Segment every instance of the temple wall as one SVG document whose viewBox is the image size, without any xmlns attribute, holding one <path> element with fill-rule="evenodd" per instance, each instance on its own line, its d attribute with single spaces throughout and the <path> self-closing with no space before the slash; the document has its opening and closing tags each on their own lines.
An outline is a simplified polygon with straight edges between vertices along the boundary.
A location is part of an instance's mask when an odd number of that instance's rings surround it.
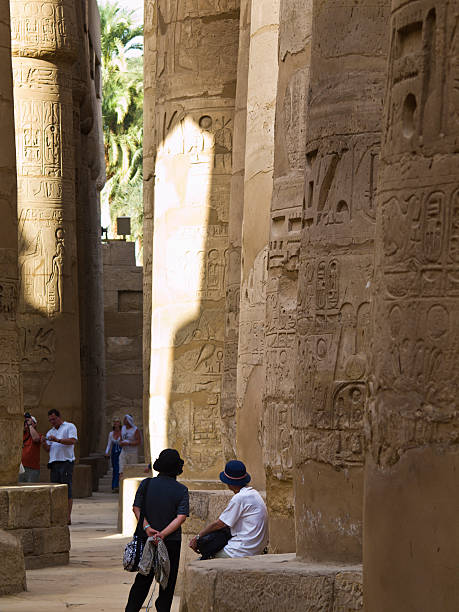
<svg viewBox="0 0 459 612">
<path fill-rule="evenodd" d="M 17 480 L 21 454 L 23 419 L 21 378 L 19 368 L 19 353 L 17 319 L 18 288 L 17 211 L 16 207 L 17 195 L 13 106 L 13 91 L 11 61 L 10 28 L 10 15 L 8 3 L 3 3 L 0 12 L 0 57 L 2 69 L 0 80 L 0 128 L 2 136 L 2 145 L 0 149 L 0 207 L 2 223 L 0 229 L 0 403 L 0 485 L 14 484 Z"/>
<path fill-rule="evenodd" d="M 412 610 L 454 612 L 459 600 L 459 584 L 456 568 L 459 546 L 458 498 L 457 477 L 459 466 L 459 426 L 457 406 L 459 371 L 457 358 L 459 307 L 457 285 L 458 273 L 459 143 L 459 99 L 457 86 L 459 75 L 459 3 L 427 0 L 402 2 L 393 0 L 390 26 L 391 43 L 385 104 L 382 156 L 378 187 L 376 231 L 376 275 L 374 289 L 374 337 L 372 355 L 372 375 L 367 415 L 369 449 L 365 470 L 364 570 L 365 608 L 372 612 Z"/>
<path fill-rule="evenodd" d="M 121 240 L 110 240 L 102 245 L 103 256 L 105 336 L 106 374 L 106 408 L 102 423 L 101 442 L 104 451 L 107 442 L 108 434 L 112 428 L 114 417 L 122 419 L 126 413 L 133 415 L 136 424 L 143 433 L 142 404 L 142 317 L 143 296 L 142 289 L 142 267 L 136 266 L 135 253 L 135 243 Z M 140 461 L 144 446 L 139 449 Z"/>
<path fill-rule="evenodd" d="M 347 2 L 331 0 L 314 3 L 313 13 L 310 88 L 306 134 L 306 163 L 303 220 L 300 257 L 297 324 L 298 350 L 296 377 L 296 401 L 293 415 L 294 441 L 296 533 L 298 558 L 311 561 L 360 562 L 362 554 L 363 467 L 364 463 L 363 419 L 367 392 L 371 284 L 373 274 L 375 209 L 375 193 L 380 137 L 383 88 L 386 71 L 388 0 L 366 1 L 352 7 Z"/>
<path fill-rule="evenodd" d="M 24 384 L 24 407 L 37 417 L 43 430 L 47 425 L 47 411 L 53 407 L 59 409 L 65 418 L 80 427 L 82 422 L 79 331 L 75 193 L 75 165 L 73 141 L 72 65 L 77 53 L 74 4 L 68 0 L 55 0 L 47 2 L 11 0 L 12 43 L 18 184 L 19 273 L 20 277 L 18 316 L 20 329 L 21 367 Z"/>
<path fill-rule="evenodd" d="M 275 128 L 274 176 L 270 218 L 271 223 L 267 273 L 265 336 L 265 351 L 266 377 L 263 401 L 263 447 L 270 530 L 270 550 L 280 553 L 294 552 L 296 548 L 294 509 L 292 415 L 294 400 L 296 349 L 296 319 L 298 274 L 304 188 L 307 100 L 310 61 L 312 0 L 281 0 L 279 35 L 279 69 L 277 91 Z"/>
<path fill-rule="evenodd" d="M 254 486 L 265 489 L 262 449 L 262 406 L 263 390 L 266 374 L 264 360 L 264 328 L 266 304 L 266 282 L 267 258 L 270 228 L 269 217 L 273 186 L 274 146 L 274 122 L 276 103 L 278 64 L 279 0 L 252 0 L 248 80 L 243 215 L 242 236 L 240 302 L 237 374 L 237 408 L 236 425 L 237 457 L 245 462 L 251 474 Z"/>
<path fill-rule="evenodd" d="M 226 258 L 228 246 L 228 224 L 238 39 L 239 35 L 239 2 L 235 0 L 212 1 L 207 3 L 159 2 L 146 4 L 147 43 L 146 106 L 148 131 L 145 166 L 147 231 L 154 226 L 154 233 L 145 237 L 148 262 L 146 288 L 149 292 L 149 261 L 152 256 L 152 300 L 149 411 L 150 452 L 155 457 L 166 446 L 176 447 L 185 459 L 185 478 L 216 478 L 224 461 L 221 440 L 220 404 L 224 348 Z"/>
</svg>

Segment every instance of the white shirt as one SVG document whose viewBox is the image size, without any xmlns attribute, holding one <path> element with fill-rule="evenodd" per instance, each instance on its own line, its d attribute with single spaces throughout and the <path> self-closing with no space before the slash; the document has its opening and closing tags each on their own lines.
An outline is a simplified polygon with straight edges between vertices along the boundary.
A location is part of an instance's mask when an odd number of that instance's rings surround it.
<svg viewBox="0 0 459 612">
<path fill-rule="evenodd" d="M 223 522 L 230 527 L 232 536 L 224 550 L 230 557 L 241 557 L 257 555 L 262 553 L 267 543 L 268 527 L 267 521 L 268 517 L 266 506 L 260 494 L 253 487 L 246 486 L 233 496 L 228 505 L 219 518 Z"/>
<path fill-rule="evenodd" d="M 47 443 L 50 447 L 49 456 L 49 463 L 56 461 L 75 461 L 74 445 L 65 445 L 58 442 L 51 441 L 47 439 Z M 48 431 L 46 435 L 47 438 L 51 435 L 59 439 L 68 438 L 73 438 L 77 439 L 77 429 L 74 424 L 64 421 L 59 428 L 53 428 Z"/>
<path fill-rule="evenodd" d="M 121 431 L 121 440 L 130 442 L 131 444 L 127 446 L 122 446 L 122 452 L 129 454 L 131 453 L 133 454 L 138 453 L 138 445 L 132 445 L 135 439 L 137 428 L 136 426 L 128 428 L 123 424 Z"/>
</svg>

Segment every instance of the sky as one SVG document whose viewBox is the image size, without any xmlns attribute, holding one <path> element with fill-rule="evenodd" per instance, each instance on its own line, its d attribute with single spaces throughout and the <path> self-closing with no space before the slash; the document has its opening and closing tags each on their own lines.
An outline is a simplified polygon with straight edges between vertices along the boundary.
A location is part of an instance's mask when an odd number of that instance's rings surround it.
<svg viewBox="0 0 459 612">
<path fill-rule="evenodd" d="M 118 4 L 124 8 L 132 10 L 135 12 L 136 23 L 143 24 L 143 12 L 144 0 L 118 0 Z"/>
</svg>

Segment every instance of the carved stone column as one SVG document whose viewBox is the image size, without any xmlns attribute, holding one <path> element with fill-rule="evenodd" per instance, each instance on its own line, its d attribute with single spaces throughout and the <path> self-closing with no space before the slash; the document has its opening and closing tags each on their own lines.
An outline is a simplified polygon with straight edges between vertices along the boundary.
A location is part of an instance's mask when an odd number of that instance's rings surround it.
<svg viewBox="0 0 459 612">
<path fill-rule="evenodd" d="M 241 284 L 237 373 L 237 457 L 244 461 L 252 476 L 254 487 L 265 489 L 265 475 L 263 465 L 262 417 L 263 391 L 265 381 L 264 346 L 264 329 L 266 305 L 266 283 L 267 257 L 270 229 L 270 212 L 273 184 L 274 146 L 274 127 L 277 84 L 279 9 L 280 0 L 252 0 L 247 103 L 247 129 L 246 136 L 241 268 Z"/>
<path fill-rule="evenodd" d="M 21 329 L 21 365 L 24 381 L 24 407 L 36 416 L 42 429 L 47 427 L 47 411 L 51 408 L 58 408 L 67 420 L 80 424 L 81 410 L 80 350 L 79 339 L 75 213 L 71 66 L 75 58 L 75 22 L 73 2 L 69 0 L 36 1 L 11 0 L 12 39 L 18 182 L 19 254 L 20 280 L 18 321 Z"/>
<path fill-rule="evenodd" d="M 151 352 L 149 402 L 150 447 L 153 459 L 164 446 L 176 447 L 185 459 L 185 475 L 190 478 L 209 479 L 217 477 L 224 462 L 221 440 L 220 403 L 224 348 L 225 302 L 225 280 L 227 265 L 229 197 L 232 167 L 233 122 L 239 30 L 239 0 L 214 0 L 204 3 L 167 2 L 163 0 L 146 5 L 146 18 L 150 32 L 147 41 L 147 84 L 155 83 L 155 87 L 146 89 L 148 121 L 154 133 L 147 142 L 146 181 L 155 187 L 146 189 L 146 198 L 155 198 L 146 204 L 147 214 L 153 218 Z"/>
<path fill-rule="evenodd" d="M 242 223 L 244 195 L 245 154 L 247 119 L 247 98 L 250 42 L 250 25 L 252 0 L 242 0 L 240 6 L 240 22 L 235 106 L 232 163 L 231 191 L 229 212 L 228 235 L 229 246 L 227 259 L 226 292 L 225 347 L 221 402 L 222 438 L 223 449 L 226 461 L 236 457 L 236 415 L 237 393 L 237 373 L 240 295 Z"/>
<path fill-rule="evenodd" d="M 0 80 L 0 128 L 2 139 L 0 150 L 0 208 L 1 214 L 0 245 L 0 486 L 17 483 L 19 466 L 21 458 L 23 418 L 22 409 L 22 393 L 19 361 L 18 330 L 16 324 L 18 285 L 17 226 L 17 211 L 16 207 L 17 193 L 13 107 L 13 89 L 11 67 L 10 24 L 9 4 L 3 3 L 0 9 L 0 63 L 2 67 L 2 74 Z"/>
<path fill-rule="evenodd" d="M 352 6 L 343 0 L 314 3 L 309 106 L 306 149 L 306 168 L 298 301 L 298 343 L 296 404 L 293 417 L 296 478 L 295 498 L 297 553 L 300 558 L 318 561 L 359 562 L 362 552 L 363 465 L 364 461 L 363 417 L 367 392 L 370 296 L 373 270 L 375 205 L 374 201 L 379 147 L 383 85 L 385 76 L 388 0 L 366 0 Z"/>
<path fill-rule="evenodd" d="M 293 489 L 293 458 L 292 415 L 295 396 L 296 330 L 297 287 L 304 187 L 306 128 L 311 36 L 312 0 L 280 0 L 279 65 L 275 126 L 274 182 L 271 210 L 271 221 L 268 260 L 266 301 L 265 346 L 266 379 L 263 402 L 263 443 L 267 501 L 270 517 L 270 546 L 277 552 L 294 552 L 296 548 Z"/>
<path fill-rule="evenodd" d="M 459 1 L 392 1 L 391 44 L 385 108 L 384 135 L 377 201 L 376 268 L 372 385 L 368 414 L 369 451 L 366 463 L 365 491 L 364 554 L 365 609 L 373 612 L 414 610 L 452 612 L 457 609 L 459 594 L 457 567 L 459 544 L 459 488 L 459 413 L 457 407 L 459 384 L 459 152 Z"/>
</svg>

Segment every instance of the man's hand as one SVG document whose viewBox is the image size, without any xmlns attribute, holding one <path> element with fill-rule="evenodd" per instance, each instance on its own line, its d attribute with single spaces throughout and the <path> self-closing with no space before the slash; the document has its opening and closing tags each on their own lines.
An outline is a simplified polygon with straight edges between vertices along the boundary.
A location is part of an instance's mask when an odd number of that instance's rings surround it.
<svg viewBox="0 0 459 612">
<path fill-rule="evenodd" d="M 189 543 L 189 547 L 197 553 L 198 553 L 197 547 L 198 537 L 199 536 L 194 536 L 190 541 Z"/>
<path fill-rule="evenodd" d="M 48 437 L 47 435 L 47 440 L 50 441 L 56 442 L 59 440 L 53 435 L 49 435 Z"/>
</svg>

